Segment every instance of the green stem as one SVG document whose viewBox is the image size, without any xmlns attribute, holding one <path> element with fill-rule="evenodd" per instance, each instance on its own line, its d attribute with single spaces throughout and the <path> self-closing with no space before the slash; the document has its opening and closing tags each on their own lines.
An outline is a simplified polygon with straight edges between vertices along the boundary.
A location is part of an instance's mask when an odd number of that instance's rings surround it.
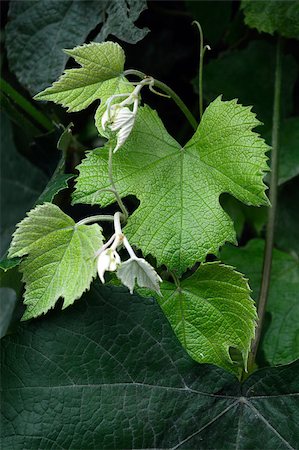
<svg viewBox="0 0 299 450">
<path fill-rule="evenodd" d="M 169 270 L 169 273 L 173 279 L 176 286 L 178 289 L 180 286 L 180 281 L 176 274 L 173 272 Z"/>
<path fill-rule="evenodd" d="M 258 324 L 255 339 L 252 346 L 252 355 L 253 361 L 255 360 L 261 336 L 263 321 L 265 313 L 270 283 L 272 260 L 272 255 L 274 239 L 275 224 L 275 220 L 277 204 L 278 167 L 279 132 L 280 112 L 281 90 L 281 74 L 282 70 L 281 65 L 281 39 L 279 36 L 277 42 L 275 79 L 274 96 L 273 114 L 272 135 L 271 171 L 269 193 L 269 199 L 271 203 L 271 206 L 268 211 L 268 218 L 266 232 L 266 237 L 264 259 L 263 265 L 262 280 L 258 306 Z"/>
<path fill-rule="evenodd" d="M 110 215 L 96 215 L 92 216 L 82 219 L 76 223 L 76 226 L 83 225 L 90 223 L 98 222 L 103 221 L 108 221 L 113 222 L 114 220 L 114 216 Z"/>
<path fill-rule="evenodd" d="M 198 28 L 200 36 L 200 47 L 199 68 L 199 109 L 200 119 L 202 118 L 203 112 L 203 65 L 204 55 L 207 49 L 211 49 L 208 45 L 204 46 L 203 43 L 204 41 L 202 28 L 199 22 L 197 21 L 193 21 L 192 24 L 195 24 Z"/>
<path fill-rule="evenodd" d="M 196 130 L 198 126 L 198 124 L 195 118 L 191 112 L 183 101 L 169 86 L 162 82 L 154 78 L 153 77 L 154 83 L 154 85 L 159 89 L 160 89 L 172 98 L 177 105 L 181 110 L 187 119 L 194 130 Z M 146 74 L 138 70 L 132 69 L 128 70 L 127 69 L 124 73 L 125 76 L 130 75 L 134 75 L 142 79 L 147 78 Z"/>
<path fill-rule="evenodd" d="M 113 149 L 111 145 L 110 145 L 109 149 L 108 170 L 108 174 L 110 183 L 117 202 L 123 214 L 123 218 L 126 223 L 127 220 L 129 215 L 127 210 L 116 188 L 113 177 L 113 162 L 112 164 L 113 156 Z"/>
<path fill-rule="evenodd" d="M 52 131 L 54 127 L 51 121 L 43 114 L 38 110 L 28 101 L 3 79 L 1 77 L 0 82 L 0 89 L 7 95 L 16 103 L 27 113 L 39 124 L 48 131 Z"/>
</svg>

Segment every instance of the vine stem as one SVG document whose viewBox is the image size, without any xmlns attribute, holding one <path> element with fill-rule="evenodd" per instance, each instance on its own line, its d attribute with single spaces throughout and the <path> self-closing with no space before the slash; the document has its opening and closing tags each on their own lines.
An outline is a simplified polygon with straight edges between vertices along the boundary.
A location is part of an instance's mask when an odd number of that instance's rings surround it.
<svg viewBox="0 0 299 450">
<path fill-rule="evenodd" d="M 269 193 L 269 199 L 271 203 L 271 206 L 268 211 L 268 216 L 266 232 L 266 237 L 263 267 L 261 287 L 258 305 L 258 325 L 256 331 L 256 335 L 252 345 L 252 362 L 255 360 L 261 336 L 263 322 L 269 290 L 271 273 L 273 245 L 274 241 L 275 222 L 277 203 L 278 168 L 279 133 L 280 112 L 281 90 L 281 74 L 282 70 L 281 63 L 281 49 L 282 45 L 281 38 L 277 37 L 276 62 L 274 96 L 273 113 L 272 136 L 271 170 Z"/>
<path fill-rule="evenodd" d="M 113 165 L 112 161 L 113 157 L 113 149 L 111 145 L 110 144 L 109 150 L 108 169 L 109 180 L 114 194 L 117 202 L 123 214 L 123 218 L 125 222 L 127 220 L 129 215 L 127 210 L 116 188 L 113 177 Z"/>
<path fill-rule="evenodd" d="M 195 118 L 189 109 L 183 101 L 169 86 L 162 82 L 154 78 L 153 79 L 154 85 L 159 89 L 160 89 L 172 98 L 177 105 L 181 110 L 187 119 L 194 130 L 196 130 L 198 126 L 198 124 Z M 130 75 L 134 75 L 142 79 L 149 77 L 144 73 L 138 70 L 133 69 L 129 69 L 124 72 L 124 76 Z"/>
<path fill-rule="evenodd" d="M 196 25 L 199 31 L 200 39 L 200 47 L 199 68 L 199 109 L 200 119 L 202 118 L 203 112 L 203 62 L 205 51 L 211 47 L 207 45 L 205 47 L 203 44 L 204 41 L 202 27 L 198 21 L 193 21 L 192 24 Z"/>
<path fill-rule="evenodd" d="M 96 215 L 92 216 L 82 219 L 76 223 L 76 226 L 83 225 L 90 223 L 92 223 L 102 221 L 108 221 L 113 222 L 114 220 L 114 216 L 110 215 Z"/>
</svg>

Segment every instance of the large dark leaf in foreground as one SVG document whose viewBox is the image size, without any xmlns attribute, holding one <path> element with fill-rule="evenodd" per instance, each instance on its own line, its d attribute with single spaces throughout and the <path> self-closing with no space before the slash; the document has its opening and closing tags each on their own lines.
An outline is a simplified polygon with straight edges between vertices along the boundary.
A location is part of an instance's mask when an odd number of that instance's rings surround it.
<svg viewBox="0 0 299 450">
<path fill-rule="evenodd" d="M 127 449 L 131 448 L 230 449 L 292 449 L 298 441 L 295 427 L 296 365 L 261 370 L 250 377 L 242 387 L 233 376 L 213 366 L 195 364 L 180 346 L 158 306 L 153 300 L 129 295 L 124 288 L 106 288 L 95 286 L 90 294 L 66 311 L 49 314 L 46 318 L 22 325 L 18 334 L 4 339 L 2 370 L 3 398 L 2 446 L 6 449 Z"/>
</svg>

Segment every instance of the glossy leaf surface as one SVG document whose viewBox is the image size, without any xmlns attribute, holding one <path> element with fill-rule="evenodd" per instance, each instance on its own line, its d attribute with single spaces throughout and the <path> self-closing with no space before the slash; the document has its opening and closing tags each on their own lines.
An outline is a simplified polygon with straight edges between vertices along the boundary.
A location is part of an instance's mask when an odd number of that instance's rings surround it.
<svg viewBox="0 0 299 450">
<path fill-rule="evenodd" d="M 59 448 L 78 449 L 163 448 L 205 450 L 209 448 L 223 450 L 224 438 L 227 449 L 263 448 L 267 450 L 296 448 L 298 438 L 296 398 L 298 394 L 298 364 L 277 368 L 268 368 L 255 373 L 242 385 L 231 375 L 210 365 L 199 365 L 190 359 L 178 343 L 158 306 L 153 300 L 132 296 L 122 289 L 95 286 L 85 300 L 63 312 L 21 326 L 18 333 L 4 339 L 2 347 L 2 445 L 6 448 L 22 449 Z"/>
</svg>

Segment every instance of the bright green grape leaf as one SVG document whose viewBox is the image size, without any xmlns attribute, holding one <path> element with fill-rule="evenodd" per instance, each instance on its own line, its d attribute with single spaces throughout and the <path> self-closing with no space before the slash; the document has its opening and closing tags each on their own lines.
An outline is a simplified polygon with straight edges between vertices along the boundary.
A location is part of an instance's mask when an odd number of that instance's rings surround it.
<svg viewBox="0 0 299 450">
<path fill-rule="evenodd" d="M 102 241 L 101 228 L 95 224 L 90 226 L 82 225 L 77 226 L 72 218 L 63 213 L 57 206 L 50 203 L 46 203 L 30 211 L 25 219 L 18 224 L 9 251 L 9 257 L 29 255 L 20 263 L 20 269 L 23 274 L 23 280 L 26 285 L 25 302 L 27 308 L 22 320 L 29 319 L 45 313 L 52 308 L 60 297 L 64 297 L 63 309 L 75 302 L 89 286 L 96 273 L 96 265 L 95 252 L 101 247 Z"/>
<path fill-rule="evenodd" d="M 12 318 L 14 309 L 16 305 L 17 299 L 16 293 L 13 289 L 7 288 L 2 288 L 1 286 L 0 291 L 0 339 L 5 335 L 7 331 Z"/>
<path fill-rule="evenodd" d="M 184 280 L 178 288 L 172 283 L 164 282 L 161 286 L 162 297 L 156 297 L 178 338 L 191 357 L 201 363 L 212 363 L 234 373 L 238 373 L 239 367 L 234 366 L 229 353 L 230 348 L 237 349 L 242 355 L 244 364 L 246 368 L 249 349 L 254 335 L 256 319 L 256 310 L 250 295 L 250 289 L 246 279 L 231 267 L 222 265 L 217 262 L 212 263 L 203 263 L 192 276 Z"/>
<path fill-rule="evenodd" d="M 131 294 L 133 293 L 135 286 L 135 280 L 139 287 L 147 288 L 156 292 L 161 295 L 159 283 L 161 280 L 160 278 L 152 266 L 146 261 L 142 258 L 130 258 L 130 259 L 122 263 L 119 267 L 117 271 L 117 276 L 125 286 L 129 289 Z"/>
<path fill-rule="evenodd" d="M 141 449 L 221 450 L 225 448 L 233 450 L 245 449 L 286 450 L 298 447 L 298 363 L 278 368 L 267 368 L 256 372 L 241 385 L 234 376 L 208 364 L 200 365 L 191 360 L 178 342 L 158 305 L 152 300 L 130 295 L 126 289 L 101 287 L 94 285 L 89 293 L 72 307 L 62 312 L 54 312 L 46 318 L 22 324 L 18 332 L 2 340 L 2 396 L 2 414 L 1 431 L 3 448 L 39 450 L 48 448 L 76 450 Z"/>
<path fill-rule="evenodd" d="M 272 34 L 276 32 L 288 38 L 295 38 L 299 39 L 299 4 L 297 0 L 286 0 L 281 1 L 277 0 L 261 0 L 257 1 L 247 0 L 242 0 L 241 7 L 243 9 L 245 17 L 245 23 L 252 28 L 256 28 L 260 32 L 264 32 Z"/>
<path fill-rule="evenodd" d="M 58 81 L 54 82 L 53 85 L 34 97 L 38 100 L 49 100 L 67 107 L 69 112 L 79 111 L 86 108 L 95 100 L 101 99 L 102 95 L 108 97 L 113 94 L 120 79 L 124 79 L 122 74 L 124 67 L 125 55 L 123 50 L 117 43 L 109 42 L 103 43 L 93 43 L 77 47 L 71 50 L 64 50 L 68 55 L 73 57 L 77 63 L 81 64 L 81 68 L 67 69 Z M 109 94 L 108 88 L 111 88 L 111 94 Z"/>
<path fill-rule="evenodd" d="M 211 60 L 205 67 L 203 76 L 204 78 L 204 96 L 209 104 L 218 94 L 223 94 L 224 99 L 238 98 L 240 103 L 244 105 L 254 105 L 253 110 L 261 121 L 269 128 L 272 126 L 273 98 L 276 60 L 275 51 L 275 46 L 269 42 L 259 41 L 253 41 L 245 48 L 240 50 L 236 50 L 224 53 L 217 59 Z M 293 109 L 293 91 L 298 73 L 298 65 L 295 59 L 290 55 L 282 55 L 282 78 L 284 81 L 282 86 L 281 101 L 281 114 L 285 117 L 291 114 Z M 258 68 L 258 76 L 252 76 L 254 68 Z M 194 82 L 194 86 L 197 91 L 198 88 L 198 78 Z M 261 133 L 265 130 L 261 128 Z"/>
<path fill-rule="evenodd" d="M 9 19 L 6 29 L 6 46 L 11 70 L 16 74 L 19 80 L 32 94 L 36 94 L 56 80 L 64 70 L 68 57 L 61 49 L 70 48 L 83 44 L 87 36 L 97 25 L 102 24 L 99 35 L 94 39 L 104 41 L 110 33 L 127 42 L 134 43 L 143 38 L 150 31 L 146 28 L 140 29 L 134 25 L 140 14 L 146 7 L 145 0 L 88 0 L 81 1 L 67 0 L 62 1 L 52 0 L 24 0 L 10 2 Z"/>
<path fill-rule="evenodd" d="M 271 320 L 269 327 L 266 329 L 262 344 L 262 350 L 264 351 L 266 359 L 270 364 L 285 364 L 295 360 L 299 357 L 299 334 L 298 330 L 299 314 L 299 261 L 292 256 L 274 249 L 273 256 L 270 290 L 267 305 L 267 313 L 270 314 Z M 264 241 L 260 240 L 253 240 L 248 243 L 246 247 L 239 249 L 231 248 L 224 248 L 221 253 L 221 257 L 223 261 L 229 264 L 234 264 L 239 270 L 244 271 L 249 278 L 251 286 L 253 290 L 253 298 L 258 299 L 260 287 L 264 249 Z"/>
<path fill-rule="evenodd" d="M 208 253 L 215 253 L 226 241 L 235 242 L 235 233 L 232 221 L 219 204 L 220 193 L 227 192 L 247 204 L 254 205 L 266 204 L 265 187 L 262 181 L 263 171 L 267 169 L 265 152 L 269 148 L 260 137 L 251 130 L 260 123 L 249 108 L 241 106 L 235 101 L 223 102 L 220 97 L 209 105 L 195 134 L 183 148 L 168 134 L 156 112 L 147 107 L 140 108 L 132 133 L 122 148 L 114 155 L 113 166 L 113 175 L 118 190 L 122 198 L 132 193 L 141 201 L 140 205 L 130 217 L 126 226 L 125 231 L 131 243 L 140 248 L 144 254 L 151 254 L 157 258 L 159 265 L 164 264 L 180 273 L 198 261 L 204 260 Z M 110 187 L 108 176 L 108 147 L 92 151 L 79 167 L 80 174 L 77 180 L 74 203 L 100 204 L 104 206 L 114 202 L 114 195 L 100 190 Z"/>
</svg>

